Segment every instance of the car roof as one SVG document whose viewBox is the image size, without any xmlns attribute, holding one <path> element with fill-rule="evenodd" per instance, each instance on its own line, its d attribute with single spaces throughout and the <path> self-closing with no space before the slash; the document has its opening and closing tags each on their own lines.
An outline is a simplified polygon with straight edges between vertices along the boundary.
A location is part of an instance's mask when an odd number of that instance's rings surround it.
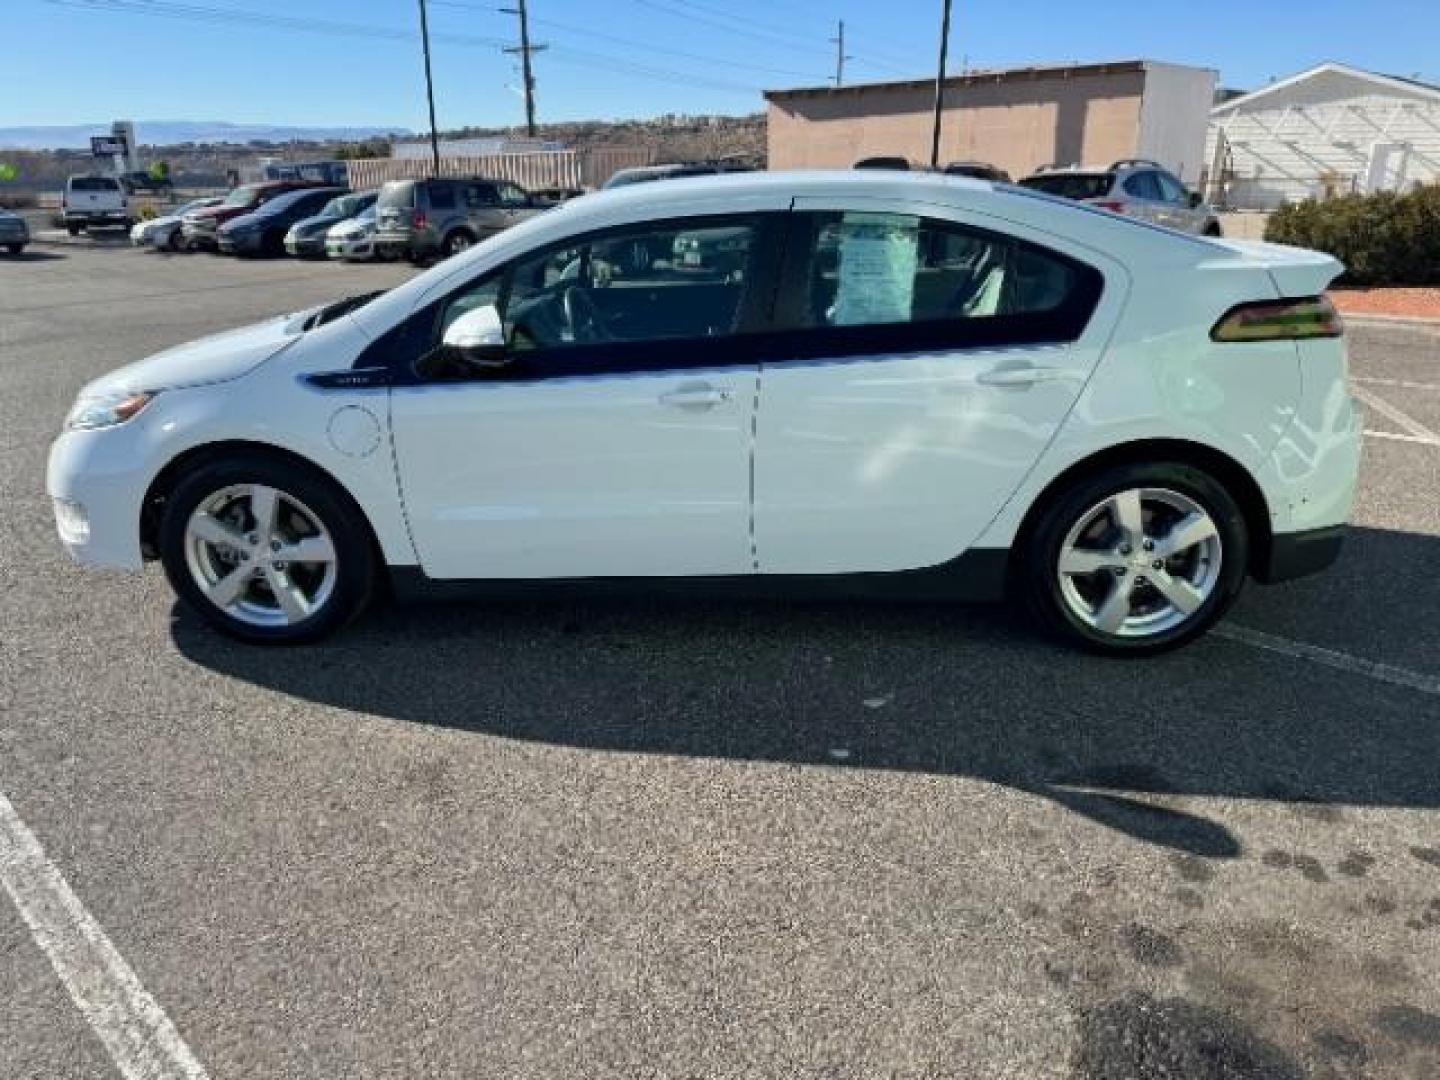
<svg viewBox="0 0 1440 1080">
<path fill-rule="evenodd" d="M 932 172 L 839 169 L 815 171 L 797 170 L 716 174 L 606 189 L 565 202 L 509 229 L 400 286 L 352 316 L 379 333 L 401 312 L 406 312 L 471 276 L 476 261 L 502 260 L 543 245 L 594 230 L 662 220 L 787 210 L 799 199 L 814 199 L 814 205 L 861 210 L 870 202 L 886 201 L 935 206 L 941 217 L 948 208 L 991 219 L 998 230 L 1010 225 L 1041 231 L 1102 253 L 1118 249 L 1184 257 L 1182 250 L 1203 240 L 1010 184 Z"/>
</svg>

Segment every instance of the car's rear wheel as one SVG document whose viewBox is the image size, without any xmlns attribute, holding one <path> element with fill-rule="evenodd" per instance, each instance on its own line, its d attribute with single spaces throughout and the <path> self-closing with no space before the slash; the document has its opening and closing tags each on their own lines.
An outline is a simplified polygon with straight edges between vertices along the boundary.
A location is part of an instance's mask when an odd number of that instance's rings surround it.
<svg viewBox="0 0 1440 1080">
<path fill-rule="evenodd" d="M 1243 513 L 1231 495 L 1212 476 L 1187 464 L 1161 463 L 1115 467 L 1083 478 L 1042 511 L 1022 551 L 1020 589 L 1031 612 L 1053 632 L 1096 651 L 1140 656 L 1176 647 L 1203 634 L 1220 619 L 1239 593 L 1248 563 L 1248 537 Z"/>
<path fill-rule="evenodd" d="M 8 243 L 6 246 L 9 253 L 17 256 L 23 253 L 23 251 L 26 245 L 24 243 L 16 242 L 14 243 Z"/>
<path fill-rule="evenodd" d="M 377 565 L 367 526 L 357 508 L 331 481 L 283 462 L 257 455 L 206 463 L 182 478 L 168 497 L 161 525 L 160 550 L 167 577 L 178 595 L 212 626 L 236 638 L 259 643 L 295 643 L 316 640 L 344 626 L 364 608 L 372 592 Z"/>
<path fill-rule="evenodd" d="M 474 236 L 463 230 L 455 230 L 445 237 L 442 246 L 442 250 L 445 257 L 451 257 L 469 249 L 475 242 Z"/>
<path fill-rule="evenodd" d="M 187 245 L 181 229 L 177 227 L 170 233 L 167 245 L 168 249 L 174 252 L 181 252 L 187 249 Z"/>
</svg>

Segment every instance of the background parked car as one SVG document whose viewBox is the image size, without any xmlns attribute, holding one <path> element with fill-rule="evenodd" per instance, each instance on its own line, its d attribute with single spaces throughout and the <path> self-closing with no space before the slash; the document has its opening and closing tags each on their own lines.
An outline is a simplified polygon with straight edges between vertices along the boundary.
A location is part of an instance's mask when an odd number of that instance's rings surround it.
<svg viewBox="0 0 1440 1080">
<path fill-rule="evenodd" d="M 24 218 L 0 207 L 0 245 L 12 255 L 20 255 L 30 239 L 28 228 Z"/>
<path fill-rule="evenodd" d="M 386 256 L 404 256 L 417 263 L 453 255 L 554 205 L 537 200 L 513 182 L 476 177 L 393 181 L 382 186 L 377 203 L 377 242 Z"/>
<path fill-rule="evenodd" d="M 689 177 L 754 171 L 749 167 L 735 162 L 712 162 L 675 163 L 638 167 L 620 170 L 609 177 L 602 186 L 602 191 L 631 184 Z"/>
<path fill-rule="evenodd" d="M 282 180 L 242 185 L 234 189 L 217 205 L 186 214 L 181 225 L 185 241 L 189 246 L 212 249 L 217 247 L 219 227 L 226 222 L 253 211 L 277 196 L 301 189 L 311 189 L 318 186 L 308 181 Z"/>
<path fill-rule="evenodd" d="M 182 250 L 185 244 L 181 226 L 185 214 L 221 204 L 223 195 L 193 200 L 175 209 L 171 213 L 135 224 L 130 231 L 131 242 L 136 246 L 151 246 L 176 251 Z"/>
<path fill-rule="evenodd" d="M 296 221 L 285 236 L 284 247 L 291 256 L 324 258 L 327 254 L 326 245 L 327 234 L 332 227 L 356 216 L 373 207 L 378 195 L 378 190 L 343 194 L 332 199 L 316 215 Z"/>
<path fill-rule="evenodd" d="M 129 228 L 131 223 L 129 203 L 123 188 L 115 177 L 92 175 L 77 175 L 68 178 L 62 195 L 62 220 L 67 231 L 73 236 L 84 230 L 107 228 Z"/>
<path fill-rule="evenodd" d="M 1044 169 L 1019 181 L 1021 186 L 1059 197 L 1083 202 L 1095 207 L 1182 231 L 1213 236 L 1221 236 L 1221 227 L 1213 210 L 1203 202 L 1199 194 L 1188 191 L 1180 180 L 1158 163 L 1142 159 L 1126 159 L 1114 163 L 1107 169 L 1091 169 L 1076 167 Z"/>
<path fill-rule="evenodd" d="M 375 242 L 377 227 L 375 206 L 371 205 L 359 214 L 332 226 L 324 236 L 324 252 L 328 258 L 349 261 L 367 261 L 382 258 Z"/>
<path fill-rule="evenodd" d="M 898 156 L 873 156 L 856 160 L 852 167 L 856 169 L 881 169 L 905 171 L 910 171 L 912 167 L 908 159 Z"/>
<path fill-rule="evenodd" d="M 1008 172 L 989 163 L 976 161 L 958 161 L 947 163 L 940 171 L 946 175 L 967 177 L 995 182 L 1010 183 L 1011 178 Z"/>
<path fill-rule="evenodd" d="M 292 226 L 299 220 L 312 216 L 343 191 L 333 188 L 312 188 L 283 193 L 267 201 L 253 212 L 235 218 L 220 226 L 217 236 L 218 249 L 223 253 L 247 256 L 274 256 L 283 254 L 285 237 Z"/>
</svg>

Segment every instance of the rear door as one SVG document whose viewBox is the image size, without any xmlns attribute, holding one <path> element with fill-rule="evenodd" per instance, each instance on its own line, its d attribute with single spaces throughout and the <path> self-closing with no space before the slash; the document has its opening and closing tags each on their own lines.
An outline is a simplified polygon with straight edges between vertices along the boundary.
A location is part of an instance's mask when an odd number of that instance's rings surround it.
<svg viewBox="0 0 1440 1080">
<path fill-rule="evenodd" d="M 1125 271 L 1104 256 L 997 220 L 925 203 L 798 198 L 777 307 L 777 360 L 763 363 L 755 458 L 755 540 L 760 569 L 767 573 L 844 573 L 904 570 L 938 565 L 962 554 L 992 520 L 1051 440 L 1099 358 L 1126 291 Z"/>
</svg>

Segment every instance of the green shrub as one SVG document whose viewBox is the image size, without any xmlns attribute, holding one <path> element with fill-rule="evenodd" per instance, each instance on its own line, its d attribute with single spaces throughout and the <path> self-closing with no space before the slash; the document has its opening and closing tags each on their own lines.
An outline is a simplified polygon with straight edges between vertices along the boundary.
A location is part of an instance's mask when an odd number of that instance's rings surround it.
<svg viewBox="0 0 1440 1080">
<path fill-rule="evenodd" d="M 1347 266 L 1342 284 L 1376 286 L 1417 286 L 1440 285 L 1440 185 L 1430 185 L 1402 195 L 1390 192 L 1346 196 L 1321 202 L 1312 200 L 1282 207 L 1268 219 L 1265 236 L 1268 241 L 1316 249 L 1333 255 Z"/>
</svg>

